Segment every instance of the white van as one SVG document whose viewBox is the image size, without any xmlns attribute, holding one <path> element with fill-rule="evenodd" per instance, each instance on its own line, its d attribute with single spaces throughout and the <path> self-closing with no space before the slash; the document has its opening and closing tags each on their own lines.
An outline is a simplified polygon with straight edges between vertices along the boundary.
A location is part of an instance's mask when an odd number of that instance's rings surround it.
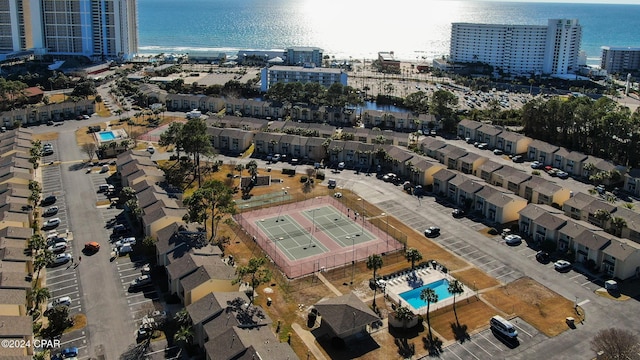
<svg viewBox="0 0 640 360">
<path fill-rule="evenodd" d="M 508 321 L 499 315 L 495 315 L 490 320 L 490 325 L 491 329 L 496 331 L 510 339 L 516 339 L 518 334 L 513 324 Z"/>
</svg>

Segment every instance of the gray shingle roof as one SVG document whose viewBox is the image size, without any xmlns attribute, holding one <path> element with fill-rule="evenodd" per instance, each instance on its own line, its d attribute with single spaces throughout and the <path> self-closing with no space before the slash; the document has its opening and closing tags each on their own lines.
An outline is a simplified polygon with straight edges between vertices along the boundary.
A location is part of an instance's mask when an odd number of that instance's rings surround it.
<svg viewBox="0 0 640 360">
<path fill-rule="evenodd" d="M 352 292 L 338 297 L 321 300 L 314 305 L 322 317 L 322 321 L 331 327 L 331 328 L 337 336 L 348 333 L 354 329 L 368 325 L 380 319 L 377 315 Z"/>
</svg>

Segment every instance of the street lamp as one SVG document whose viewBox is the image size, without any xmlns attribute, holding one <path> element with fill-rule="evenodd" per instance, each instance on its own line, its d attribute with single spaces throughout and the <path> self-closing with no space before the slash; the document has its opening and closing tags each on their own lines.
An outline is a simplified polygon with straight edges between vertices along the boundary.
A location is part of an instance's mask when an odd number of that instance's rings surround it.
<svg viewBox="0 0 640 360">
<path fill-rule="evenodd" d="M 282 187 L 282 203 L 284 203 L 284 200 L 285 196 L 286 194 L 287 196 L 289 187 Z M 283 205 L 281 204 L 276 221 L 277 223 L 280 219 L 280 217 L 282 210 Z"/>
</svg>

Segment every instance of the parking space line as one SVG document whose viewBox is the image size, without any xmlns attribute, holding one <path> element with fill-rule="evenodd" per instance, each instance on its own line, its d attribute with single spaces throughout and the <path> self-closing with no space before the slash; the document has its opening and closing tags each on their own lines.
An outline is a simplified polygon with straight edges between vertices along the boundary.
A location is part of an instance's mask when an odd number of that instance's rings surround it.
<svg viewBox="0 0 640 360">
<path fill-rule="evenodd" d="M 494 268 L 492 269 L 487 272 L 492 272 L 500 269 L 505 267 L 505 265 L 503 264 L 499 266 L 500 267 Z"/>
<path fill-rule="evenodd" d="M 479 360 L 481 359 L 479 358 L 474 354 L 465 347 L 461 345 L 460 347 L 476 359 Z"/>
<path fill-rule="evenodd" d="M 77 290 L 69 292 L 65 292 L 51 291 L 51 292 L 56 294 L 55 297 L 59 297 L 75 295 L 78 294 L 79 296 L 79 292 Z"/>
<path fill-rule="evenodd" d="M 475 253 L 479 251 L 479 250 L 478 248 L 474 248 L 476 249 L 470 252 L 465 254 L 465 256 L 468 256 Z"/>
<path fill-rule="evenodd" d="M 48 272 L 46 277 L 47 283 L 48 284 L 49 284 L 49 280 L 51 280 L 65 276 L 67 276 L 71 273 L 61 271 L 60 274 L 61 275 L 50 276 L 50 275 Z"/>
<path fill-rule="evenodd" d="M 86 336 L 83 336 L 70 340 L 63 342 L 60 343 L 60 345 L 63 345 L 71 343 L 78 340 L 86 339 Z M 79 349 L 82 347 L 78 346 Z M 84 347 L 86 347 L 85 345 Z"/>
<path fill-rule="evenodd" d="M 583 283 L 582 282 L 581 286 L 585 286 L 589 284 L 592 284 L 592 281 L 587 281 Z"/>
<path fill-rule="evenodd" d="M 485 332 L 481 332 L 477 335 L 479 335 L 485 339 L 488 342 L 501 351 L 503 351 L 503 349 L 501 348 L 492 341 L 487 337 L 482 334 Z"/>
<path fill-rule="evenodd" d="M 126 278 L 139 277 L 140 275 L 140 274 L 136 272 L 137 273 L 126 275 L 121 275 L 121 279 L 124 284 Z"/>
<path fill-rule="evenodd" d="M 463 359 L 454 352 L 450 350 L 449 353 L 453 355 L 457 358 L 461 360 Z M 454 344 L 458 345 L 460 347 L 462 346 L 457 343 Z"/>
<path fill-rule="evenodd" d="M 57 293 L 62 290 L 75 287 L 76 291 L 78 290 L 77 285 L 69 285 L 71 286 L 67 286 L 63 287 L 53 290 L 53 292 Z"/>
<path fill-rule="evenodd" d="M 484 263 L 484 265 L 487 265 L 492 263 L 496 261 L 496 260 L 494 257 L 492 260 Z"/>
<path fill-rule="evenodd" d="M 522 332 L 526 334 L 531 338 L 533 338 L 533 335 L 529 333 L 516 323 L 512 322 L 512 324 L 516 327 Z"/>
<path fill-rule="evenodd" d="M 76 305 L 78 306 L 71 306 L 70 305 L 69 310 L 71 310 L 81 309 L 81 305 Z M 82 310 L 78 310 L 80 311 Z"/>
<path fill-rule="evenodd" d="M 478 347 L 486 353 L 491 357 L 493 355 L 490 353 L 481 346 L 480 345 L 480 344 L 472 339 L 469 341 Z"/>
<path fill-rule="evenodd" d="M 580 277 L 583 276 L 582 274 L 578 274 L 569 278 L 570 279 L 572 280 Z"/>
<path fill-rule="evenodd" d="M 160 298 L 156 298 L 154 299 L 146 299 L 143 301 L 138 302 L 130 304 L 129 305 L 130 307 L 133 306 L 144 303 L 152 301 L 151 302 L 155 301 L 153 300 L 157 300 Z"/>
<path fill-rule="evenodd" d="M 578 302 L 578 306 L 582 306 L 590 302 L 590 301 L 591 300 L 587 299 L 585 300 L 584 300 L 579 303 Z"/>
<path fill-rule="evenodd" d="M 515 272 L 511 271 L 509 272 L 499 276 L 495 277 L 495 279 L 499 279 L 508 275 L 510 275 L 514 273 Z"/>
<path fill-rule="evenodd" d="M 74 281 L 72 282 L 77 283 L 77 278 L 73 278 L 71 279 L 55 282 L 47 282 L 47 287 L 50 287 L 54 285 L 65 283 L 70 281 Z"/>
</svg>

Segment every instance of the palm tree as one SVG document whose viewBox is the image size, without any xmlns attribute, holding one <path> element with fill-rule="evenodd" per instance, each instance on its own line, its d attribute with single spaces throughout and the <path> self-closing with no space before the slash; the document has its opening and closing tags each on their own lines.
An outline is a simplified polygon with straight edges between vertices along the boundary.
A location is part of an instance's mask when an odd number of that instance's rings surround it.
<svg viewBox="0 0 640 360">
<path fill-rule="evenodd" d="M 51 296 L 48 288 L 44 287 L 34 287 L 29 293 L 28 297 L 29 301 L 32 305 L 32 309 L 34 310 L 38 308 L 42 302 L 46 302 Z"/>
<path fill-rule="evenodd" d="M 459 322 L 456 309 L 456 295 L 463 294 L 464 290 L 462 283 L 457 280 L 450 281 L 448 287 L 448 292 L 453 295 L 453 307 L 457 325 L 459 326 Z"/>
<path fill-rule="evenodd" d="M 597 209 L 594 213 L 593 217 L 601 222 L 603 229 L 607 221 L 611 219 L 611 214 L 609 211 L 602 209 Z"/>
<path fill-rule="evenodd" d="M 420 299 L 427 303 L 427 322 L 429 329 L 429 341 L 430 345 L 433 344 L 433 340 L 432 331 L 430 324 L 430 303 L 438 303 L 438 296 L 434 289 L 428 288 L 424 288 L 420 294 Z"/>
<path fill-rule="evenodd" d="M 415 263 L 422 260 L 424 258 L 423 257 L 419 250 L 418 250 L 414 248 L 408 248 L 405 253 L 405 257 L 408 262 L 411 262 L 411 269 L 413 272 L 415 265 Z"/>
<path fill-rule="evenodd" d="M 41 250 L 45 248 L 47 244 L 43 236 L 38 233 L 32 235 L 30 239 L 28 241 L 28 247 L 32 252 L 37 253 Z"/>
<path fill-rule="evenodd" d="M 408 323 L 413 320 L 415 315 L 406 307 L 400 306 L 396 309 L 394 316 L 397 320 L 402 322 L 403 326 L 403 330 L 407 331 L 406 330 L 407 323 Z"/>
<path fill-rule="evenodd" d="M 376 273 L 377 269 L 380 269 L 383 265 L 383 260 L 381 256 L 377 254 L 372 254 L 374 255 L 371 255 L 367 258 L 366 265 L 368 269 L 373 270 L 374 290 L 374 294 L 372 306 L 375 310 L 376 306 L 376 294 L 377 290 L 376 279 Z"/>
<path fill-rule="evenodd" d="M 193 338 L 193 331 L 191 327 L 183 326 L 178 329 L 174 335 L 174 341 L 175 341 L 179 343 L 190 344 Z"/>
<path fill-rule="evenodd" d="M 33 264 L 37 274 L 36 278 L 36 282 L 38 281 L 41 270 L 53 262 L 54 258 L 54 253 L 48 250 L 45 250 L 45 251 L 38 253 L 35 258 Z"/>
<path fill-rule="evenodd" d="M 627 226 L 627 223 L 625 219 L 620 217 L 615 216 L 611 218 L 611 220 L 610 225 L 611 229 L 616 236 L 621 236 L 621 231 L 622 233 L 623 228 Z"/>
<path fill-rule="evenodd" d="M 183 308 L 175 314 L 174 319 L 181 327 L 186 327 L 191 324 L 191 320 L 189 314 L 186 309 L 187 308 Z"/>
</svg>

